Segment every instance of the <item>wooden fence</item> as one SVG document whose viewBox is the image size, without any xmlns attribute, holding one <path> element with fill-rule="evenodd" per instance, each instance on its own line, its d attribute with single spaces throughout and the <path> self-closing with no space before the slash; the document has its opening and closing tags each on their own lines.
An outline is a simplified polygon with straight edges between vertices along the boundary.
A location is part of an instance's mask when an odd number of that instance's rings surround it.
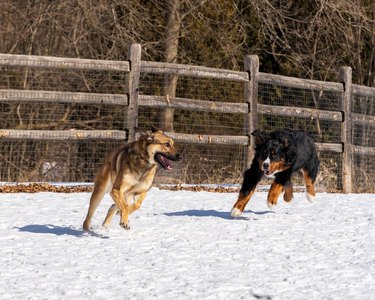
<svg viewBox="0 0 375 300">
<path fill-rule="evenodd" d="M 375 89 L 352 84 L 351 67 L 342 67 L 339 71 L 339 82 L 327 82 L 294 78 L 259 72 L 259 57 L 251 55 L 244 58 L 244 72 L 217 69 L 197 66 L 141 61 L 141 45 L 135 44 L 129 48 L 128 61 L 106 61 L 35 56 L 0 54 L 0 66 L 26 67 L 30 68 L 92 70 L 118 71 L 128 73 L 126 84 L 127 94 L 109 94 L 5 89 L 0 89 L 0 101 L 47 102 L 122 105 L 128 106 L 124 118 L 126 130 L 70 130 L 66 131 L 52 130 L 28 130 L 0 129 L 0 140 L 133 140 L 137 137 L 134 128 L 138 126 L 138 113 L 139 107 L 145 107 L 238 114 L 244 114 L 243 136 L 189 134 L 176 132 L 166 132 L 179 143 L 240 145 L 246 147 L 244 158 L 246 168 L 250 165 L 253 153 L 253 141 L 250 137 L 250 133 L 259 127 L 258 120 L 259 115 L 268 115 L 303 118 L 333 122 L 341 128 L 341 141 L 336 143 L 317 143 L 318 150 L 339 153 L 342 157 L 342 167 L 341 171 L 342 191 L 347 194 L 353 191 L 353 155 L 375 155 L 375 148 L 352 144 L 352 124 L 375 125 L 375 117 L 352 112 L 352 99 L 354 95 L 375 98 Z M 139 87 L 142 73 L 217 79 L 241 82 L 244 86 L 243 103 L 216 102 L 203 100 L 196 100 L 166 95 L 148 95 L 140 94 Z M 259 84 L 266 84 L 305 89 L 334 92 L 341 96 L 341 109 L 335 111 L 312 108 L 264 104 L 259 103 L 258 97 Z"/>
</svg>

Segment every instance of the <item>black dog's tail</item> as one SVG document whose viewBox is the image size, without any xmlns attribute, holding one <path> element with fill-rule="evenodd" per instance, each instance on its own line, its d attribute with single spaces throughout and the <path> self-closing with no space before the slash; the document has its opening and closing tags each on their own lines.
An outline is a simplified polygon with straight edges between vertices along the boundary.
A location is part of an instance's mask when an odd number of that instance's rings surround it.
<svg viewBox="0 0 375 300">
<path fill-rule="evenodd" d="M 314 183 L 317 177 L 319 170 L 320 165 L 320 161 L 317 155 L 317 153 L 315 145 L 313 141 L 312 142 L 311 148 L 312 150 L 311 155 L 309 160 L 308 160 L 306 165 L 304 169 L 307 171 L 313 183 Z"/>
<path fill-rule="evenodd" d="M 313 182 L 315 182 L 316 179 L 319 171 L 320 166 L 320 162 L 318 158 L 316 153 L 314 153 L 313 159 L 309 162 L 310 166 L 310 176 Z"/>
</svg>

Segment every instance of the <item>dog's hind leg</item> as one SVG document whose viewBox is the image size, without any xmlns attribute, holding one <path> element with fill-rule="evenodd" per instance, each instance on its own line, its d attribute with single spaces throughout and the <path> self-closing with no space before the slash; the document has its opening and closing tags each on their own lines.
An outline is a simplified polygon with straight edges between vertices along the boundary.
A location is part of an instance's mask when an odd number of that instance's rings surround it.
<svg viewBox="0 0 375 300">
<path fill-rule="evenodd" d="M 97 208 L 100 203 L 106 192 L 107 186 L 107 181 L 102 181 L 104 182 L 99 182 L 95 185 L 94 190 L 91 196 L 90 201 L 88 212 L 85 220 L 83 224 L 83 228 L 85 231 L 89 231 L 90 229 L 91 220 Z"/>
<path fill-rule="evenodd" d="M 112 219 L 114 215 L 118 210 L 117 206 L 115 205 L 117 204 L 113 204 L 109 209 L 106 216 L 104 221 L 102 225 L 104 228 L 108 228 Z"/>
<path fill-rule="evenodd" d="M 315 192 L 314 181 L 311 177 L 308 171 L 304 169 L 300 170 L 302 171 L 303 176 L 306 186 L 306 197 L 309 202 L 313 202 L 313 201 L 315 198 L 316 193 Z"/>
<path fill-rule="evenodd" d="M 85 231 L 89 231 L 90 229 L 91 220 L 97 208 L 105 194 L 110 189 L 111 185 L 110 177 L 108 168 L 107 168 L 105 164 L 102 169 L 99 172 L 95 180 L 95 183 L 93 192 L 91 196 L 90 201 L 89 207 L 86 218 L 83 224 L 83 228 Z"/>
</svg>

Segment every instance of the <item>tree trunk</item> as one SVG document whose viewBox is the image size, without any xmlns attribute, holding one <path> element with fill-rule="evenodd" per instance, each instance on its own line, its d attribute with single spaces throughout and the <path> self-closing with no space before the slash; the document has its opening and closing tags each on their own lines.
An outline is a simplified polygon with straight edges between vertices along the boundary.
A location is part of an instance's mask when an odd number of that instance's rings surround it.
<svg viewBox="0 0 375 300">
<path fill-rule="evenodd" d="M 181 0 L 169 0 L 168 5 L 170 9 L 169 13 L 167 17 L 166 35 L 165 44 L 165 62 L 170 63 L 177 63 L 178 46 L 181 23 L 181 19 L 180 10 Z M 167 102 L 171 98 L 176 96 L 176 88 L 178 79 L 177 75 L 165 75 L 163 85 L 163 94 Z M 174 130 L 173 122 L 174 116 L 174 109 L 167 108 L 162 110 L 160 114 L 160 121 L 159 125 L 161 129 L 166 131 L 173 132 Z"/>
</svg>

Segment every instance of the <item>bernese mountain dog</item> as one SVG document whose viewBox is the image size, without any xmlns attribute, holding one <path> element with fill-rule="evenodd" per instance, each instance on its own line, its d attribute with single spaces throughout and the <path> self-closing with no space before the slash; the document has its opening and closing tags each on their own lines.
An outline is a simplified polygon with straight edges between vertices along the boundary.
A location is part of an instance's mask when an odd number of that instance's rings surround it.
<svg viewBox="0 0 375 300">
<path fill-rule="evenodd" d="M 292 174 L 299 170 L 302 172 L 306 187 L 306 197 L 311 202 L 315 196 L 315 190 L 314 185 L 318 172 L 320 164 L 315 145 L 313 139 L 304 132 L 292 131 L 283 131 L 279 130 L 268 133 L 258 129 L 251 133 L 255 140 L 255 155 L 250 168 L 245 172 L 242 186 L 238 198 L 231 211 L 231 217 L 239 217 L 250 199 L 263 175 L 270 178 L 274 178 L 268 194 L 267 204 L 271 209 L 276 205 L 279 196 L 284 190 L 284 199 L 287 203 L 293 199 L 293 188 L 291 180 Z"/>
</svg>

